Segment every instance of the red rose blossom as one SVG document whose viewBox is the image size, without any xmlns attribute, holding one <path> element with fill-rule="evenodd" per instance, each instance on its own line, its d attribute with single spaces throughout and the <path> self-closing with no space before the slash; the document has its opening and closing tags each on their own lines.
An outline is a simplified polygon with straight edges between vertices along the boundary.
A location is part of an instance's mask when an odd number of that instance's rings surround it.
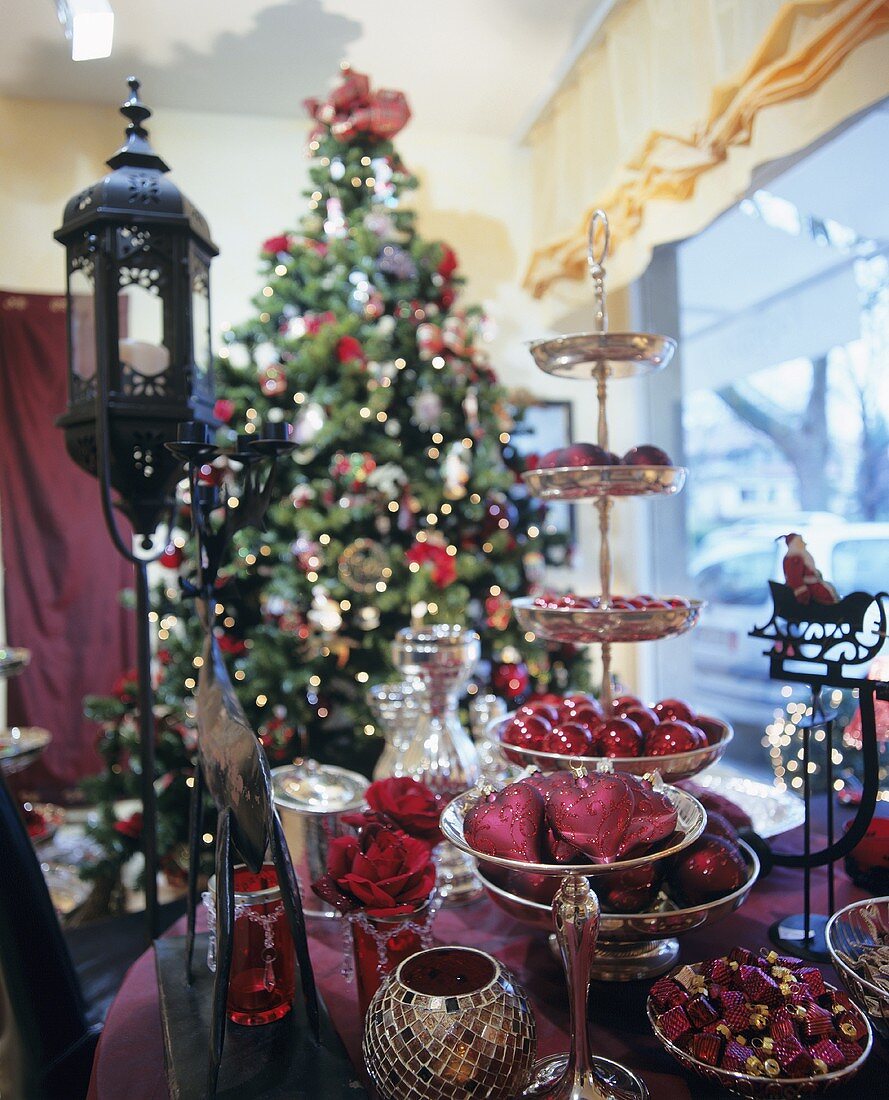
<svg viewBox="0 0 889 1100">
<path fill-rule="evenodd" d="M 426 786 L 411 777 L 392 777 L 373 782 L 364 794 L 370 809 L 362 814 L 344 815 L 344 821 L 361 829 L 372 822 L 393 825 L 407 834 L 432 846 L 443 839 L 439 827 L 441 804 L 439 798 Z"/>
<path fill-rule="evenodd" d="M 372 822 L 364 828 L 358 837 L 344 836 L 331 839 L 328 849 L 328 872 L 311 886 L 317 895 L 344 913 L 359 909 L 374 913 L 382 911 L 387 915 L 410 912 L 429 897 L 434 887 L 436 874 L 427 844 L 404 833 Z"/>
<path fill-rule="evenodd" d="M 448 554 L 444 547 L 432 544 L 424 543 L 415 545 L 407 552 L 406 557 L 409 563 L 427 564 L 431 565 L 431 576 L 434 583 L 440 588 L 446 588 L 456 580 L 457 572 L 454 557 Z"/>
</svg>

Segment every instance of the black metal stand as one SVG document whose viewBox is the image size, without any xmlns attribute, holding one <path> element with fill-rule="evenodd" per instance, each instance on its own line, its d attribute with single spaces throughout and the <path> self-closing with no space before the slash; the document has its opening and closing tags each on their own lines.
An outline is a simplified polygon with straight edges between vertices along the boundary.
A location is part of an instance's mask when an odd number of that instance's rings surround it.
<svg viewBox="0 0 889 1100">
<path fill-rule="evenodd" d="M 146 563 L 140 561 L 134 565 L 137 627 L 137 667 L 140 746 L 141 788 L 143 811 L 142 829 L 143 841 L 146 916 L 149 936 L 152 941 L 159 935 L 157 881 L 157 808 L 154 784 L 155 774 L 155 728 L 151 679 L 151 648 L 149 612 L 149 590 Z"/>
<path fill-rule="evenodd" d="M 867 831 L 875 810 L 879 788 L 879 760 L 874 703 L 875 697 L 889 698 L 889 683 L 853 676 L 846 669 L 872 661 L 886 638 L 885 592 L 874 596 L 857 591 L 834 605 L 800 605 L 788 586 L 770 582 L 774 604 L 773 616 L 765 626 L 754 629 L 750 635 L 771 640 L 774 645 L 765 653 L 770 659 L 770 677 L 776 681 L 805 683 L 811 688 L 811 714 L 797 725 L 802 732 L 802 775 L 804 808 L 803 853 L 772 852 L 774 865 L 803 869 L 803 912 L 778 920 L 770 929 L 770 940 L 783 950 L 816 961 L 829 960 L 824 931 L 834 908 L 834 863 L 851 852 Z M 859 693 L 862 733 L 863 788 L 861 801 L 851 825 L 838 840 L 835 836 L 833 774 L 833 740 L 836 711 L 825 711 L 822 700 L 823 687 L 856 689 Z M 812 851 L 812 819 L 811 736 L 817 728 L 826 731 L 826 845 Z M 812 912 L 812 869 L 822 866 L 827 868 L 827 916 Z M 876 622 L 866 618 L 876 604 Z"/>
<path fill-rule="evenodd" d="M 166 445 L 188 468 L 192 524 L 196 547 L 196 581 L 183 582 L 184 594 L 193 598 L 205 633 L 197 692 L 198 766 L 191 801 L 187 932 L 180 955 L 179 986 L 189 991 L 207 983 L 202 969 L 194 967 L 197 866 L 199 862 L 201 802 L 206 787 L 218 810 L 216 844 L 216 973 L 208 987 L 207 1027 L 195 1015 L 185 1046 L 177 1031 L 184 1021 L 167 1006 L 182 1003 L 166 995 L 163 1005 L 169 1083 L 176 1096 L 178 1076 L 185 1068 L 194 1076 L 193 1041 L 199 1030 L 208 1053 L 203 1065 L 204 1093 L 181 1094 L 217 1096 L 227 1025 L 227 1004 L 235 919 L 234 890 L 235 854 L 253 871 L 259 871 L 270 850 L 298 962 L 302 999 L 301 1048 L 321 1059 L 321 1014 L 313 974 L 300 895 L 281 824 L 272 799 L 270 770 L 265 754 L 238 701 L 215 633 L 216 583 L 219 569 L 236 531 L 262 523 L 273 493 L 277 459 L 293 449 L 285 424 L 266 425 L 266 435 L 257 439 L 239 437 L 236 449 L 224 452 L 213 445 L 204 424 L 182 424 L 177 442 Z M 238 498 L 201 482 L 199 469 L 223 455 L 240 468 Z M 332 1088 L 344 1088 L 341 1071 L 329 1081 Z"/>
</svg>

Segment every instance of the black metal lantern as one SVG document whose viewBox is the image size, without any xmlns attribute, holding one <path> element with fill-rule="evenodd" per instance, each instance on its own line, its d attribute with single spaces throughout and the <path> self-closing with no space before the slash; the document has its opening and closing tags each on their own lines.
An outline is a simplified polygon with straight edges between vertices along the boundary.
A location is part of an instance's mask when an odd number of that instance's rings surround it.
<svg viewBox="0 0 889 1100">
<path fill-rule="evenodd" d="M 171 505 L 174 486 L 181 474 L 181 463 L 162 445 L 176 438 L 178 424 L 187 420 L 213 424 L 214 390 L 210 344 L 209 266 L 217 251 L 204 218 L 166 175 L 169 166 L 152 150 L 144 124 L 152 112 L 139 101 L 139 81 L 129 78 L 130 96 L 120 109 L 129 122 L 124 145 L 107 162 L 113 171 L 69 201 L 55 238 L 66 247 L 69 361 L 68 409 L 56 423 L 65 430 L 67 450 L 77 464 L 119 493 L 118 505 L 148 548 L 152 534 Z M 105 514 L 119 543 L 109 504 Z"/>
<path fill-rule="evenodd" d="M 107 162 L 113 171 L 69 201 L 55 238 L 66 247 L 69 372 L 68 408 L 56 423 L 64 430 L 67 449 L 74 462 L 98 479 L 104 517 L 116 549 L 135 566 L 138 693 L 147 919 L 152 938 L 157 932 L 157 864 L 153 703 L 147 564 L 163 551 L 165 541 L 155 546 L 156 528 L 173 513 L 176 483 L 183 475 L 182 462 L 164 444 L 177 439 L 179 425 L 188 421 L 205 434 L 213 424 L 214 388 L 210 342 L 209 266 L 217 252 L 205 220 L 166 175 L 168 167 L 152 149 L 144 125 L 151 113 L 139 100 L 139 81 L 129 78 L 130 96 L 120 109 L 128 122 L 125 144 Z M 119 531 L 111 491 L 117 491 L 116 508 L 128 518 L 142 546 L 139 555 Z"/>
</svg>

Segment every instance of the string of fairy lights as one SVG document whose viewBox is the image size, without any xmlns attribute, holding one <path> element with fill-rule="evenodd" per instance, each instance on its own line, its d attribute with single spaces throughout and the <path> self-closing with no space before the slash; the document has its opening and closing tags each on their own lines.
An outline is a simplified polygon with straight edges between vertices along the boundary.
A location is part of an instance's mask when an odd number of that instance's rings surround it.
<svg viewBox="0 0 889 1100">
<path fill-rule="evenodd" d="M 775 708 L 773 721 L 765 728 L 762 744 L 767 750 L 775 778 L 775 786 L 782 791 L 802 792 L 804 785 L 804 752 L 801 725 L 813 715 L 812 704 L 790 699 L 793 690 L 788 684 L 782 688 L 782 696 L 790 700 L 781 708 Z M 836 774 L 838 769 L 854 763 L 855 743 L 843 735 L 839 745 L 832 746 L 833 790 L 838 793 L 847 788 L 847 778 Z M 815 728 L 812 733 L 814 751 L 810 749 L 808 765 L 810 783 L 816 785 L 825 768 L 826 760 L 819 759 L 818 746 L 823 746 L 826 753 L 827 731 L 823 728 Z M 826 706 L 833 710 L 841 706 L 844 700 L 844 691 L 834 688 L 825 700 Z M 881 786 L 889 774 L 889 769 L 881 764 L 879 771 Z M 877 797 L 883 801 L 889 801 L 889 792 L 881 787 Z M 857 703 L 859 692 L 854 688 L 850 694 L 853 701 Z"/>
</svg>

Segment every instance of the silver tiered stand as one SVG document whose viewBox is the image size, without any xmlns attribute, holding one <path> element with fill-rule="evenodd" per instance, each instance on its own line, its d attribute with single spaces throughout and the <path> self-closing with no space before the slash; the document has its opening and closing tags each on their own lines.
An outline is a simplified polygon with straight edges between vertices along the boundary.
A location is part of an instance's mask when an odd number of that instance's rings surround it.
<svg viewBox="0 0 889 1100">
<path fill-rule="evenodd" d="M 442 814 L 441 827 L 446 840 L 478 861 L 482 870 L 491 865 L 534 874 L 561 877 L 562 881 L 552 903 L 552 916 L 566 977 L 569 1005 L 571 1043 L 568 1054 L 546 1058 L 537 1064 L 526 1097 L 571 1100 L 644 1100 L 649 1094 L 641 1079 L 620 1064 L 591 1054 L 586 1010 L 599 923 L 599 904 L 588 879 L 640 867 L 680 852 L 702 835 L 707 814 L 697 800 L 680 789 L 662 784 L 658 775 L 652 781 L 668 797 L 677 810 L 677 831 L 669 846 L 645 856 L 609 864 L 538 864 L 488 855 L 473 848 L 464 837 L 464 820 L 467 813 L 486 793 L 478 789 L 465 792 L 449 804 Z"/>
</svg>

